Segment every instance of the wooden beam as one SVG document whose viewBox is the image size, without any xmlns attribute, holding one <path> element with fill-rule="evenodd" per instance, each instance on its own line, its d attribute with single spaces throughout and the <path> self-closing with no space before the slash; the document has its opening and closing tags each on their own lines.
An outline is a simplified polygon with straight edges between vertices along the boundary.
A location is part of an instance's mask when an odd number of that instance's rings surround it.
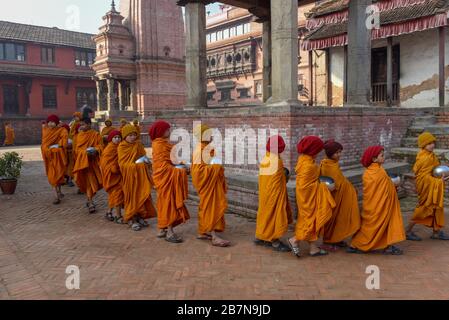
<svg viewBox="0 0 449 320">
<path fill-rule="evenodd" d="M 313 73 L 313 52 L 311 49 L 308 53 L 309 72 L 309 106 L 313 106 L 314 96 L 314 92 Z"/>
<path fill-rule="evenodd" d="M 325 52 L 326 58 L 326 75 L 327 95 L 326 99 L 328 107 L 329 106 L 331 106 L 333 101 L 332 96 L 332 84 L 331 65 L 330 52 L 330 48 L 326 48 Z"/>
<path fill-rule="evenodd" d="M 393 38 L 388 36 L 387 41 L 387 106 L 391 107 L 393 103 Z"/>
</svg>

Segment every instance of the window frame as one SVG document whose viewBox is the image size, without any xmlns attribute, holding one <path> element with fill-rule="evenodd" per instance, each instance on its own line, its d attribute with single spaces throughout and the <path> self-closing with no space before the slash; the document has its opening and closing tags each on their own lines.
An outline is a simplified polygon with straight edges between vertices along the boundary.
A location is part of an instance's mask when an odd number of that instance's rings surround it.
<svg viewBox="0 0 449 320">
<path fill-rule="evenodd" d="M 56 59 L 55 54 L 56 50 L 55 47 L 46 46 L 42 46 L 41 49 L 41 63 L 47 65 L 53 65 L 56 63 Z M 51 51 L 52 52 L 51 55 L 51 61 L 49 61 L 49 57 L 48 53 Z"/>
<path fill-rule="evenodd" d="M 58 107 L 58 97 L 57 99 L 58 91 L 58 87 L 55 85 L 43 85 L 42 88 L 42 103 L 43 109 L 57 109 Z M 46 90 L 54 90 L 54 101 L 51 101 L 54 103 L 49 104 L 48 93 L 46 93 Z"/>
</svg>

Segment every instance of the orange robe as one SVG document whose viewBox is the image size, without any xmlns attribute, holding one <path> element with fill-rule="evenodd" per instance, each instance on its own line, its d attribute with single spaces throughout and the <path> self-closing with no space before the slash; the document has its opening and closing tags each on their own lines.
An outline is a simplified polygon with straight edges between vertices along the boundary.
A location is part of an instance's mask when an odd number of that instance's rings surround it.
<svg viewBox="0 0 449 320">
<path fill-rule="evenodd" d="M 141 129 L 140 125 L 136 125 L 138 126 L 135 126 L 137 130 L 137 138 L 140 139 L 141 137 Z"/>
<path fill-rule="evenodd" d="M 9 126 L 5 126 L 5 138 L 4 145 L 7 146 L 13 145 L 15 140 L 15 132 L 13 128 Z"/>
<path fill-rule="evenodd" d="M 296 168 L 296 195 L 298 210 L 298 218 L 295 233 L 297 241 L 308 241 L 312 242 L 317 240 L 323 233 L 325 224 L 332 218 L 332 212 L 336 205 L 335 200 L 325 184 L 319 181 L 319 175 L 320 171 L 319 167 L 311 156 L 305 155 L 301 155 L 298 160 Z"/>
<path fill-rule="evenodd" d="M 416 178 L 416 189 L 419 197 L 418 204 L 413 215 L 412 222 L 430 227 L 431 227 L 435 230 L 439 230 L 444 227 L 444 199 L 445 185 L 443 179 L 433 177 L 432 172 L 435 167 L 440 165 L 440 162 L 434 153 L 423 149 L 418 154 L 413 168 Z"/>
<path fill-rule="evenodd" d="M 151 191 L 153 187 L 150 175 L 146 164 L 137 164 L 134 162 L 146 154 L 143 145 L 138 141 L 132 144 L 125 141 L 122 141 L 118 147 L 118 161 L 122 176 L 125 212 L 124 219 L 127 222 L 137 215 L 144 219 L 152 218 L 158 216 L 152 202 Z"/>
<path fill-rule="evenodd" d="M 384 249 L 391 245 L 405 240 L 405 234 L 401 210 L 396 188 L 387 173 L 381 165 L 373 163 L 365 171 L 363 177 L 363 207 L 361 228 L 352 239 L 352 246 L 362 251 L 368 252 L 368 251 Z"/>
<path fill-rule="evenodd" d="M 75 131 L 75 129 L 77 125 L 80 121 L 76 120 L 77 121 L 72 121 L 70 125 L 70 129 L 69 138 L 72 139 L 73 139 L 76 134 Z"/>
<path fill-rule="evenodd" d="M 119 166 L 118 159 L 118 144 L 110 143 L 104 150 L 101 156 L 100 161 L 100 166 L 102 174 L 103 180 L 103 186 L 105 190 L 108 194 L 108 202 L 109 208 L 114 208 L 122 206 L 124 202 L 124 199 L 122 187 L 122 177 Z"/>
<path fill-rule="evenodd" d="M 116 128 L 112 126 L 108 127 L 107 126 L 102 129 L 101 134 L 100 134 L 103 140 L 103 142 L 105 146 L 108 145 L 107 136 L 114 130 L 116 130 Z M 106 139 L 105 137 L 106 135 Z"/>
<path fill-rule="evenodd" d="M 76 138 L 76 145 L 75 149 L 76 155 L 76 160 L 73 172 L 75 181 L 82 193 L 86 193 L 89 198 L 92 198 L 98 191 L 102 189 L 102 178 L 99 161 L 103 148 L 102 140 L 100 134 L 94 130 L 90 130 L 85 132 L 79 132 Z M 88 147 L 93 147 L 97 149 L 98 153 L 93 157 L 88 155 L 86 151 Z"/>
<path fill-rule="evenodd" d="M 186 170 L 175 168 L 170 157 L 171 151 L 174 146 L 167 139 L 159 138 L 154 140 L 152 144 L 153 162 L 153 179 L 157 193 L 158 225 L 159 229 L 165 229 L 169 227 L 174 227 L 191 219 L 184 202 L 188 199 L 188 179 Z"/>
<path fill-rule="evenodd" d="M 228 205 L 226 196 L 227 190 L 227 184 L 225 178 L 223 165 L 209 165 L 204 162 L 202 155 L 203 151 L 209 144 L 200 142 L 194 151 L 191 171 L 192 181 L 193 185 L 197 191 L 200 199 L 198 211 L 198 220 L 199 224 L 198 233 L 201 235 L 213 232 L 223 232 L 225 228 L 225 215 Z"/>
<path fill-rule="evenodd" d="M 339 243 L 352 236 L 360 229 L 361 219 L 359 209 L 357 193 L 355 189 L 348 179 L 343 174 L 337 161 L 330 159 L 323 159 L 320 168 L 320 175 L 330 177 L 334 179 L 336 186 L 336 190 L 332 192 L 334 198 L 337 206 L 333 209 L 333 213 L 331 218 L 325 226 L 323 240 L 327 243 Z"/>
<path fill-rule="evenodd" d="M 67 129 L 58 127 L 54 128 L 50 128 L 46 126 L 42 126 L 42 138 L 41 151 L 44 162 L 47 177 L 50 184 L 54 187 L 64 184 L 67 164 L 66 151 L 68 136 Z M 57 144 L 61 147 L 58 148 L 49 149 L 49 147 Z"/>
<path fill-rule="evenodd" d="M 259 206 L 257 215 L 256 234 L 256 239 L 272 242 L 281 238 L 288 231 L 288 227 L 293 221 L 292 211 L 288 197 L 287 188 L 287 183 L 284 171 L 283 161 L 279 155 L 268 152 L 262 161 L 260 166 L 259 177 Z"/>
</svg>

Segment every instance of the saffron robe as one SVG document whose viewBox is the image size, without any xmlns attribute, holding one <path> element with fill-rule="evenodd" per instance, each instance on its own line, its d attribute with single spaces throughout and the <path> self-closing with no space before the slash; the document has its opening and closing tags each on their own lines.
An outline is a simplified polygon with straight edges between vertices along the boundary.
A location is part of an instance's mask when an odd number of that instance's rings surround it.
<svg viewBox="0 0 449 320">
<path fill-rule="evenodd" d="M 44 162 L 47 177 L 50 184 L 54 187 L 56 187 L 64 184 L 67 165 L 67 160 L 66 151 L 68 140 L 68 134 L 66 129 L 60 127 L 50 128 L 46 126 L 42 126 L 42 138 L 41 151 Z M 50 149 L 49 147 L 56 144 L 60 147 Z"/>
<path fill-rule="evenodd" d="M 15 141 L 15 133 L 14 129 L 10 126 L 5 126 L 5 136 L 4 145 L 7 146 L 13 145 Z"/>
<path fill-rule="evenodd" d="M 122 177 L 119 166 L 118 159 L 118 144 L 110 143 L 104 150 L 101 156 L 100 161 L 100 166 L 103 179 L 103 186 L 105 190 L 108 194 L 108 204 L 109 208 L 121 207 L 124 203 L 124 199 L 122 187 Z"/>
</svg>

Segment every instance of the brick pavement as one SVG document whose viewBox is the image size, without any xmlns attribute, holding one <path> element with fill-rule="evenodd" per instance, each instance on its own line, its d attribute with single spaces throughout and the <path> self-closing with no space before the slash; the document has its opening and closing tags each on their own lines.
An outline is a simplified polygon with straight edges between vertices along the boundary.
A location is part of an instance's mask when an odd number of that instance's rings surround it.
<svg viewBox="0 0 449 320">
<path fill-rule="evenodd" d="M 27 147 L 16 149 L 25 157 L 26 163 L 16 194 L 12 196 L 0 195 L 0 299 L 239 299 L 445 299 L 449 299 L 449 254 L 449 242 L 439 242 L 428 239 L 430 231 L 423 228 L 418 228 L 418 233 L 426 238 L 422 243 L 406 242 L 400 245 L 405 251 L 405 255 L 400 257 L 375 254 L 354 255 L 338 252 L 326 257 L 297 259 L 290 254 L 276 253 L 268 249 L 254 246 L 251 242 L 255 228 L 255 222 L 238 216 L 228 215 L 226 236 L 234 243 L 233 247 L 226 249 L 212 247 L 207 243 L 195 240 L 196 222 L 196 207 L 193 202 L 188 205 L 193 217 L 189 223 L 178 229 L 186 240 L 184 244 L 173 245 L 156 238 L 156 221 L 151 221 L 151 227 L 139 233 L 133 232 L 127 227 L 109 223 L 102 217 L 106 207 L 106 195 L 102 191 L 98 196 L 99 214 L 90 216 L 86 213 L 83 196 L 76 195 L 76 188 L 64 188 L 66 197 L 60 206 L 51 206 L 52 192 L 44 176 L 43 165 L 37 148 Z M 365 288 L 366 267 L 370 265 L 378 265 L 381 271 L 381 290 L 370 291 Z M 66 277 L 65 270 L 68 265 L 78 265 L 81 271 L 81 290 L 70 291 L 65 286 Z M 415 199 L 409 199 L 403 202 L 405 220 L 410 215 Z"/>
</svg>

